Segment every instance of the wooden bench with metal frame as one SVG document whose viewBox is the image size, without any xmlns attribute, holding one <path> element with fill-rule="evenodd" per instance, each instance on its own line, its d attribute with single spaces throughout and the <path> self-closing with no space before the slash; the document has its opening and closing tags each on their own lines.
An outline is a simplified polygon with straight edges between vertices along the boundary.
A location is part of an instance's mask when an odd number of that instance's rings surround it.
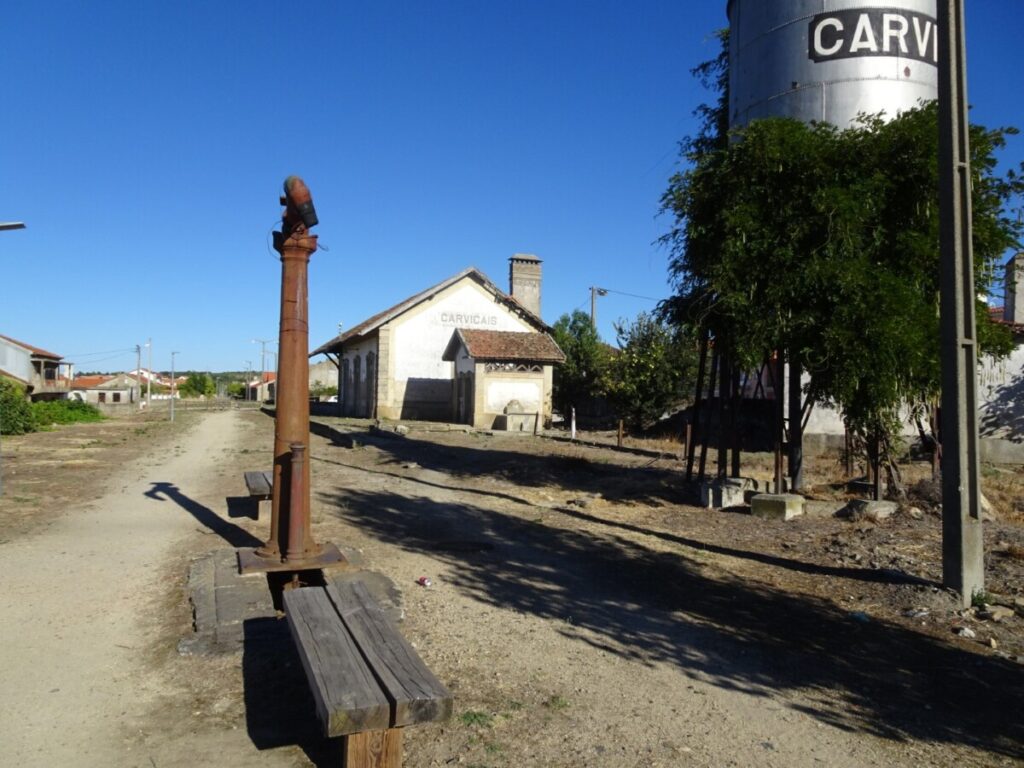
<svg viewBox="0 0 1024 768">
<path fill-rule="evenodd" d="M 258 519 L 262 502 L 272 500 L 273 474 L 271 471 L 245 471 L 244 478 L 248 493 L 251 499 L 255 500 L 256 506 L 256 513 L 255 518 Z"/>
<path fill-rule="evenodd" d="M 360 580 L 323 587 L 306 587 L 284 591 L 283 602 L 287 620 L 315 700 L 318 718 L 327 737 L 343 737 L 343 768 L 401 768 L 401 728 L 450 718 L 453 705 L 452 697 L 399 632 Z"/>
</svg>

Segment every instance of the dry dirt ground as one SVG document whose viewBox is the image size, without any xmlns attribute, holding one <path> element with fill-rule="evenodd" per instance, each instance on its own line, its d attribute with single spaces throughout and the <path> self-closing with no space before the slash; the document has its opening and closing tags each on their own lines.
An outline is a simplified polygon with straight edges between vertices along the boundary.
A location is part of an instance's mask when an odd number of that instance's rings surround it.
<svg viewBox="0 0 1024 768">
<path fill-rule="evenodd" d="M 360 553 L 365 566 L 398 584 L 405 614 L 402 630 L 456 697 L 456 716 L 447 724 L 410 729 L 405 736 L 406 766 L 992 766 L 1024 763 L 1024 727 L 1018 714 L 1024 673 L 1024 619 L 1013 615 L 997 623 L 960 611 L 938 585 L 940 521 L 922 501 L 920 519 L 905 512 L 879 524 L 812 516 L 785 523 L 687 505 L 679 483 L 681 467 L 670 453 L 645 455 L 537 438 L 415 430 L 405 437 L 372 431 L 366 422 L 317 419 L 313 435 L 314 534 Z M 241 653 L 183 657 L 175 649 L 191 628 L 184 583 L 191 558 L 265 537 L 268 522 L 230 516 L 243 489 L 240 472 L 269 463 L 272 420 L 256 412 L 188 414 L 176 424 L 121 420 L 3 441 L 5 493 L 0 502 L 0 579 L 5 585 L 0 633 L 0 763 L 14 765 L 327 765 L 338 756 L 312 730 L 312 705 L 289 647 L 249 642 Z M 1014 509 L 1024 483 L 1020 471 L 989 468 L 985 480 L 1005 519 L 986 525 L 988 586 L 1007 602 L 1022 595 L 1022 562 L 1012 555 L 1024 540 Z M 824 460 L 814 466 L 819 493 L 837 495 L 824 482 L 836 467 Z M 953 634 L 959 626 L 973 630 L 974 640 Z M 434 581 L 429 589 L 414 584 L 424 574 Z"/>
</svg>

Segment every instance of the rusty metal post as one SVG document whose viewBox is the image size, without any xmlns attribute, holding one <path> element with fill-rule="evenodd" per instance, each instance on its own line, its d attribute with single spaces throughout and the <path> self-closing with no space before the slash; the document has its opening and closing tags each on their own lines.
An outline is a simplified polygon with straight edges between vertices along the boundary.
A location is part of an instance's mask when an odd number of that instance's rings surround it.
<svg viewBox="0 0 1024 768">
<path fill-rule="evenodd" d="M 308 470 L 306 459 L 306 445 L 297 442 L 290 445 L 290 505 L 288 521 L 287 541 L 285 559 L 289 561 L 301 560 L 316 552 L 307 550 L 307 545 L 318 550 L 317 545 L 312 540 L 308 511 L 309 495 L 309 488 L 307 484 Z"/>
<path fill-rule="evenodd" d="M 308 234 L 308 228 L 318 223 L 308 189 L 298 177 L 290 177 L 285 183 L 286 196 L 280 200 L 286 206 L 281 232 L 274 232 L 274 247 L 281 255 L 282 273 L 272 495 L 271 534 L 264 545 L 254 550 L 239 550 L 239 565 L 243 573 L 276 570 L 298 570 L 339 563 L 344 559 L 334 545 L 319 546 L 312 538 L 310 519 L 310 463 L 307 458 L 309 441 L 308 308 L 308 266 L 311 255 L 317 248 L 317 236 Z"/>
</svg>

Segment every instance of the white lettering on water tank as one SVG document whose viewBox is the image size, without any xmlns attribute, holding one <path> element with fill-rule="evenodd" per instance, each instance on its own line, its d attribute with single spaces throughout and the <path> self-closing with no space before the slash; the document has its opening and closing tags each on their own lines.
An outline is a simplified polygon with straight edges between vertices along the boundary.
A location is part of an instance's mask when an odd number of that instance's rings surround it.
<svg viewBox="0 0 1024 768">
<path fill-rule="evenodd" d="M 908 21 L 904 16 L 892 13 L 885 13 L 883 16 L 883 51 L 890 52 L 893 50 L 891 45 L 893 38 L 897 39 L 900 52 L 905 54 L 909 51 L 906 39 L 909 32 L 909 25 Z"/>
<path fill-rule="evenodd" d="M 844 28 L 840 20 L 833 18 L 826 18 L 815 28 L 813 40 L 814 40 L 814 51 L 820 57 L 829 57 L 839 52 L 843 45 L 842 39 L 838 39 L 832 46 L 825 47 L 822 40 L 824 31 L 831 26 L 838 33 L 842 32 Z"/>
<path fill-rule="evenodd" d="M 810 22 L 808 32 L 808 57 L 818 63 L 841 59 L 876 56 L 909 58 L 936 65 L 938 61 L 938 44 L 937 23 L 934 18 L 916 12 L 890 9 L 850 9 L 815 15 Z"/>
</svg>

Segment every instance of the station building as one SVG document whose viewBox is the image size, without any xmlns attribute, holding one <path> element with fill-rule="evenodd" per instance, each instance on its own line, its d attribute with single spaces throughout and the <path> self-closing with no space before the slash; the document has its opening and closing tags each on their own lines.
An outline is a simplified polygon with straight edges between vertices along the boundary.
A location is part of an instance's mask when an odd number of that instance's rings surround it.
<svg viewBox="0 0 1024 768">
<path fill-rule="evenodd" d="M 338 408 L 340 415 L 367 418 L 449 421 L 487 429 L 531 428 L 551 422 L 553 367 L 565 359 L 540 316 L 541 290 L 541 260 L 531 254 L 516 254 L 509 259 L 509 293 L 502 291 L 480 270 L 470 267 L 376 314 L 315 349 L 310 356 L 325 355 L 338 367 Z"/>
</svg>

